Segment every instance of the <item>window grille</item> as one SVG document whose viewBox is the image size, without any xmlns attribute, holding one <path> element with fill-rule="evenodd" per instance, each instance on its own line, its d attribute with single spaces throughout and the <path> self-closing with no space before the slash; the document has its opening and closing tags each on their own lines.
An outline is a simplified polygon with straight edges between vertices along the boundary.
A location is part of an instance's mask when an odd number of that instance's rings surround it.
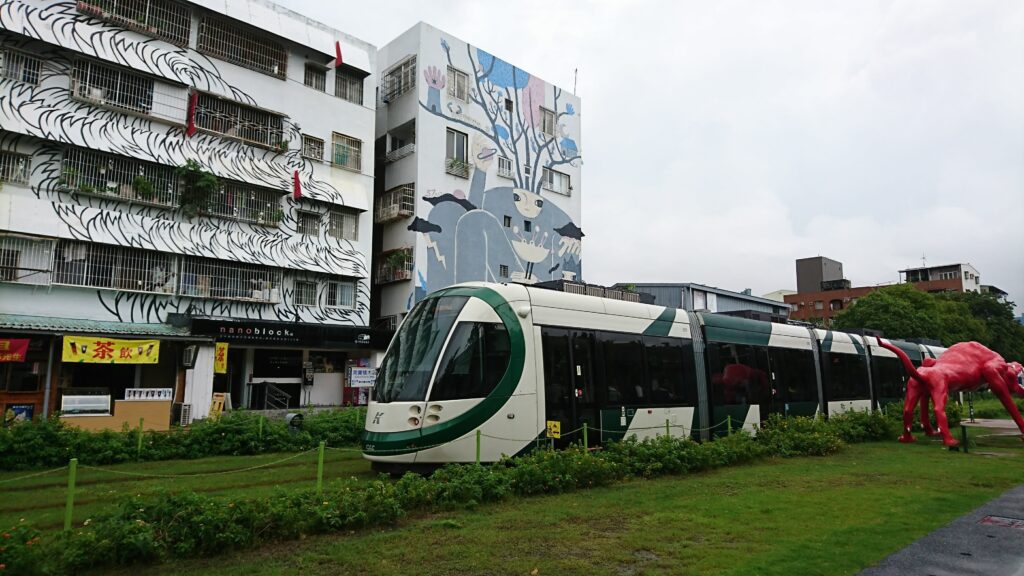
<svg viewBox="0 0 1024 576">
<path fill-rule="evenodd" d="M 0 152 L 0 182 L 8 182 L 13 183 L 28 184 L 31 170 L 31 157 L 27 155 L 8 152 Z"/>
<path fill-rule="evenodd" d="M 283 143 L 283 116 L 200 92 L 195 111 L 195 124 L 199 128 L 267 147 L 276 148 Z"/>
<path fill-rule="evenodd" d="M 303 134 L 302 137 L 302 156 L 308 158 L 320 161 L 324 160 L 324 140 Z"/>
<path fill-rule="evenodd" d="M 75 62 L 72 74 L 72 92 L 75 97 L 95 104 L 138 113 L 179 123 L 184 122 L 186 117 L 188 93 L 184 87 L 177 87 L 156 82 L 151 78 L 114 67 L 87 60 L 79 60 Z"/>
<path fill-rule="evenodd" d="M 19 52 L 8 50 L 0 50 L 0 78 L 4 78 L 35 85 L 38 85 L 42 66 L 42 60 L 34 56 Z"/>
<path fill-rule="evenodd" d="M 48 239 L 41 239 L 12 235 L 0 235 L 0 281 L 40 285 L 50 285 L 53 255 L 53 241 Z"/>
<path fill-rule="evenodd" d="M 502 177 L 509 178 L 514 178 L 511 159 L 503 156 L 498 156 L 498 175 Z"/>
<path fill-rule="evenodd" d="M 176 206 L 178 201 L 178 181 L 174 168 L 123 157 L 77 148 L 67 148 L 64 153 L 61 166 L 62 171 L 59 184 L 67 190 L 88 194 L 112 197 L 132 201 L 139 201 L 167 206 Z"/>
<path fill-rule="evenodd" d="M 296 281 L 295 285 L 294 304 L 298 306 L 316 306 L 317 302 L 316 294 L 317 292 L 317 283 L 310 281 Z"/>
<path fill-rule="evenodd" d="M 330 308 L 355 308 L 356 295 L 356 283 L 353 281 L 327 281 L 325 293 L 325 305 Z"/>
<path fill-rule="evenodd" d="M 339 239 L 354 241 L 358 241 L 358 213 L 338 210 L 332 210 L 329 215 L 329 228 L 328 233 L 332 236 Z"/>
<path fill-rule="evenodd" d="M 179 291 L 180 295 L 214 299 L 241 300 L 268 303 L 279 303 L 283 274 L 281 270 L 262 266 L 190 257 L 183 259 L 182 264 Z"/>
<path fill-rule="evenodd" d="M 467 101 L 467 96 L 468 78 L 467 74 L 450 66 L 447 68 L 448 74 L 448 96 L 462 101 Z"/>
<path fill-rule="evenodd" d="M 503 219 L 503 226 L 506 228 L 511 228 L 512 226 L 512 220 L 510 216 L 504 214 Z"/>
<path fill-rule="evenodd" d="M 305 68 L 304 81 L 305 85 L 319 91 L 326 92 L 326 71 L 323 67 L 313 64 L 306 64 Z"/>
<path fill-rule="evenodd" d="M 404 248 L 383 253 L 379 256 L 377 266 L 377 283 L 381 284 L 411 279 L 413 273 L 414 265 L 411 248 Z"/>
<path fill-rule="evenodd" d="M 198 47 L 199 52 L 269 75 L 284 79 L 286 75 L 287 53 L 283 45 L 255 29 L 216 16 L 208 15 L 201 19 L 199 28 Z"/>
<path fill-rule="evenodd" d="M 385 75 L 384 82 L 384 87 L 381 93 L 381 98 L 383 103 L 387 103 L 404 94 L 414 89 L 416 85 L 416 57 L 412 56 L 403 62 L 399 64 Z"/>
<path fill-rule="evenodd" d="M 337 70 L 336 73 L 335 96 L 356 104 L 362 105 L 363 101 L 363 78 L 357 75 Z"/>
<path fill-rule="evenodd" d="M 303 211 L 297 211 L 297 232 L 300 234 L 312 236 L 319 236 L 320 218 L 320 214 Z"/>
<path fill-rule="evenodd" d="M 90 0 L 77 2 L 79 11 L 99 19 L 118 24 L 141 33 L 156 37 L 182 47 L 188 46 L 191 23 L 191 14 L 187 6 L 168 0 Z"/>
<path fill-rule="evenodd" d="M 555 121 L 556 117 L 554 112 L 544 108 L 540 108 L 541 114 L 541 133 L 548 136 L 553 136 L 555 133 Z"/>
<path fill-rule="evenodd" d="M 340 167 L 357 171 L 361 171 L 361 141 L 338 133 L 333 133 L 333 164 L 340 166 Z"/>
<path fill-rule="evenodd" d="M 259 187 L 232 181 L 225 181 L 218 192 L 211 195 L 203 212 L 209 215 L 231 218 L 260 225 L 277 226 L 283 217 L 283 212 L 280 202 L 283 193 L 273 189 Z"/>
<path fill-rule="evenodd" d="M 499 265 L 499 276 L 503 278 L 508 278 L 509 276 L 509 268 L 507 265 L 501 264 L 503 265 Z"/>
<path fill-rule="evenodd" d="M 553 170 L 547 168 L 543 168 L 542 177 L 542 187 L 547 190 L 561 194 L 569 195 L 571 191 L 570 177 L 566 174 Z"/>
<path fill-rule="evenodd" d="M 175 258 L 169 254 L 133 248 L 60 240 L 57 244 L 54 257 L 53 283 L 67 285 L 169 294 L 174 292 L 176 273 Z"/>
<path fill-rule="evenodd" d="M 377 201 L 375 218 L 377 223 L 380 224 L 407 217 L 415 214 L 415 187 L 411 184 L 407 184 L 391 189 L 380 196 Z"/>
<path fill-rule="evenodd" d="M 398 320 L 397 316 L 393 315 L 380 317 L 375 323 L 375 327 L 380 330 L 394 331 L 397 330 Z"/>
</svg>

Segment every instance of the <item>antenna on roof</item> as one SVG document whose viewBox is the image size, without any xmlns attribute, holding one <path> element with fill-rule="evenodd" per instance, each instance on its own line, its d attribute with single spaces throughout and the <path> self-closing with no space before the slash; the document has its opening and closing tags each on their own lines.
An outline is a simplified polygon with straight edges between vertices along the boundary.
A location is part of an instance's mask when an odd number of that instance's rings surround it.
<svg viewBox="0 0 1024 576">
<path fill-rule="evenodd" d="M 924 254 L 922 254 L 922 259 L 921 257 L 922 263 L 922 268 L 926 268 L 926 258 Z"/>
<path fill-rule="evenodd" d="M 577 83 L 578 75 L 578 68 L 574 68 L 574 77 L 573 94 L 576 94 Z"/>
</svg>

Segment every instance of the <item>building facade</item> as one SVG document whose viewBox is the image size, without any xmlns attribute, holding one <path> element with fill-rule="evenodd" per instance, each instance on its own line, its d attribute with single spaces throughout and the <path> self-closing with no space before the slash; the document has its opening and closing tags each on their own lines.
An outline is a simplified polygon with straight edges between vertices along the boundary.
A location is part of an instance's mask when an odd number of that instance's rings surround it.
<svg viewBox="0 0 1024 576">
<path fill-rule="evenodd" d="M 785 323 L 788 318 L 790 306 L 782 302 L 752 295 L 749 290 L 742 292 L 736 292 L 694 283 L 644 283 L 632 284 L 618 283 L 613 287 L 653 296 L 655 304 L 692 311 L 706 311 L 764 321 Z"/>
<path fill-rule="evenodd" d="M 0 315 L 0 343 L 29 341 L 25 361 L 1 363 L 0 404 L 21 415 L 30 404 L 35 415 L 61 408 L 65 397 L 105 393 L 116 401 L 140 395 L 130 389 L 157 388 L 185 407 L 186 419 L 206 417 L 214 392 L 230 394 L 234 406 L 257 408 L 345 402 L 347 368 L 368 364 L 370 275 L 376 68 L 375 47 L 263 0 L 233 2 L 152 0 L 131 1 L 0 0 Z"/>
<path fill-rule="evenodd" d="M 965 292 L 970 291 L 977 292 L 981 291 L 980 275 L 976 269 L 969 264 L 954 264 L 948 265 L 905 269 L 899 271 L 901 283 L 911 283 L 920 289 L 929 292 L 942 292 L 946 291 Z"/>
<path fill-rule="evenodd" d="M 377 172 L 375 214 L 375 317 L 381 327 L 394 328 L 417 301 L 431 291 L 462 281 L 531 282 L 580 278 L 582 263 L 580 99 L 483 50 L 421 22 L 378 51 L 380 81 L 377 117 Z"/>
<path fill-rule="evenodd" d="M 822 256 L 796 259 L 797 293 L 813 292 L 822 289 L 822 283 L 840 281 L 844 279 L 842 263 Z"/>
</svg>

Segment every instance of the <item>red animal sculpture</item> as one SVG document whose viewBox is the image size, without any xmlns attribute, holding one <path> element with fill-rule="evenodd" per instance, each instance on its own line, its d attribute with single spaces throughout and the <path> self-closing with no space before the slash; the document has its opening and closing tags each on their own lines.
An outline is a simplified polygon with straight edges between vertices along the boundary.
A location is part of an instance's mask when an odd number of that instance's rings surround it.
<svg viewBox="0 0 1024 576">
<path fill-rule="evenodd" d="M 904 432 L 899 440 L 903 442 L 914 442 L 911 432 L 914 407 L 920 403 L 920 419 L 926 434 L 930 436 L 941 435 L 946 446 L 955 446 L 959 444 L 950 434 L 945 408 L 948 394 L 954 392 L 978 390 L 985 383 L 1000 400 L 1024 436 L 1024 421 L 1010 394 L 1024 395 L 1024 367 L 1018 362 L 1007 362 L 998 354 L 976 342 L 957 343 L 946 350 L 938 360 L 926 359 L 921 368 L 915 368 L 908 356 L 899 348 L 876 338 L 880 346 L 893 352 L 898 356 L 911 378 L 908 382 L 903 416 Z M 927 410 L 929 397 L 934 404 L 937 430 L 932 429 Z"/>
</svg>

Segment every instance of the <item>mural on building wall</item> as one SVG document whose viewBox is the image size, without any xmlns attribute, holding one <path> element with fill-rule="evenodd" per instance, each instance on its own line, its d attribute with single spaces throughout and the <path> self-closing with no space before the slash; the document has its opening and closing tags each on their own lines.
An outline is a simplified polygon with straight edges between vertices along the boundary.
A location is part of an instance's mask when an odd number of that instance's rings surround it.
<svg viewBox="0 0 1024 576">
<path fill-rule="evenodd" d="M 157 294 L 97 291 L 99 301 L 112 317 L 122 321 L 162 322 L 170 312 L 280 320 L 365 324 L 369 292 L 366 280 L 358 281 L 355 309 L 294 305 L 292 278 L 325 274 L 367 278 L 366 258 L 351 242 L 328 235 L 328 205 L 348 206 L 344 193 L 313 174 L 316 164 L 287 143 L 301 143 L 301 128 L 285 116 L 282 128 L 282 149 L 264 149 L 204 131 L 187 137 L 185 105 L 180 106 L 180 118 L 171 124 L 110 109 L 75 97 L 69 82 L 75 62 L 58 46 L 247 105 L 257 106 L 255 99 L 227 82 L 213 63 L 199 54 L 107 24 L 78 12 L 76 2 L 52 2 L 42 7 L 17 0 L 0 0 L 0 25 L 25 37 L 0 36 L 0 48 L 12 48 L 36 55 L 43 61 L 35 83 L 0 77 L 0 150 L 12 151 L 33 149 L 31 191 L 39 199 L 46 200 L 65 227 L 60 237 L 291 269 L 276 304 L 209 300 Z M 253 224 L 230 218 L 199 216 L 187 219 L 171 209 L 144 202 L 127 202 L 116 195 L 88 194 L 66 185 L 66 171 L 61 166 L 66 144 L 174 167 L 195 159 L 218 177 L 282 192 L 277 207 L 270 208 L 277 226 Z M 296 208 L 321 213 L 321 232 L 315 240 L 298 234 Z M 290 195 L 297 174 L 302 199 Z M 324 303 L 323 284 L 316 301 Z"/>
<path fill-rule="evenodd" d="M 479 49 L 466 45 L 466 61 L 455 55 L 444 38 L 440 45 L 449 66 L 467 72 L 466 85 L 454 88 L 466 99 L 451 96 L 451 83 L 461 81 L 432 65 L 422 70 L 427 87 L 425 100 L 419 106 L 469 134 L 467 165 L 456 162 L 448 167 L 450 171 L 464 170 L 469 177 L 468 189 L 443 190 L 422 198 L 433 205 L 426 219 L 414 221 L 408 229 L 425 234 L 427 249 L 427 276 L 418 275 L 416 298 L 444 286 L 463 281 L 504 281 L 510 278 L 524 283 L 580 277 L 582 229 L 560 208 L 542 196 L 544 168 L 555 170 L 564 165 L 579 166 L 581 159 L 579 148 L 564 120 L 578 113 L 571 103 L 563 102 L 561 90 Z M 488 172 L 501 158 L 509 159 L 498 182 L 488 182 Z M 547 89 L 551 91 L 552 113 L 546 120 L 554 126 L 542 126 Z M 542 127 L 556 134 L 544 134 Z"/>
</svg>

